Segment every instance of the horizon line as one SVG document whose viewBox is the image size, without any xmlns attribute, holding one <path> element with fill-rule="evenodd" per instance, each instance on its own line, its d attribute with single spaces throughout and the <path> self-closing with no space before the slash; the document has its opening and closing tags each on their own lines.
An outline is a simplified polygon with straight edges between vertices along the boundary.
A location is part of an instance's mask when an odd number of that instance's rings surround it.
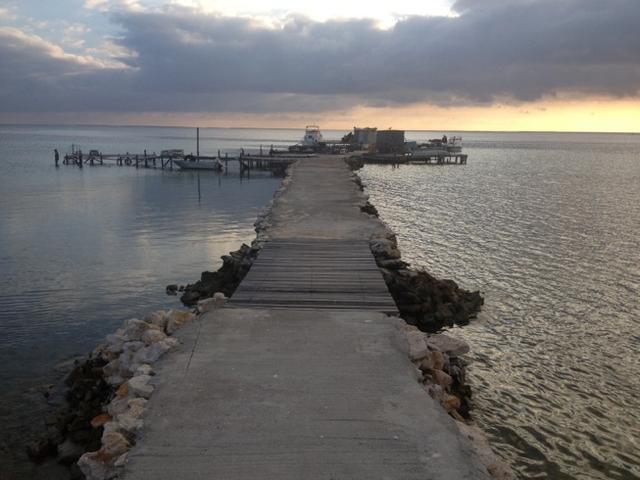
<svg viewBox="0 0 640 480">
<path fill-rule="evenodd" d="M 26 122 L 20 123 L 7 123 L 0 121 L 0 126 L 4 127 L 11 126 L 18 127 L 22 126 L 41 127 L 102 127 L 121 128 L 125 127 L 134 128 L 171 128 L 194 129 L 198 128 L 209 129 L 227 129 L 250 130 L 304 130 L 304 127 L 272 127 L 240 126 L 227 127 L 221 126 L 208 126 L 162 125 L 140 124 L 109 124 L 91 123 L 87 124 L 71 123 L 30 123 Z M 401 130 L 415 132 L 442 132 L 446 131 L 453 132 L 482 133 L 555 133 L 578 134 L 617 134 L 640 135 L 640 131 L 583 131 L 561 130 L 478 130 L 456 129 L 413 129 L 389 128 L 392 130 Z M 344 130 L 351 131 L 353 127 L 348 128 L 327 128 L 323 130 Z M 376 127 L 360 127 L 363 128 L 378 128 Z M 389 129 L 377 129 L 383 131 Z"/>
</svg>

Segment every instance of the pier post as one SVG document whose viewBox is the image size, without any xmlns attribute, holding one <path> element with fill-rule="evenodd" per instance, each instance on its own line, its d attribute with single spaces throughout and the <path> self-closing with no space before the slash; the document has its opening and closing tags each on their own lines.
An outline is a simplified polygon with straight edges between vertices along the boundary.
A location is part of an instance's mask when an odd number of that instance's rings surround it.
<svg viewBox="0 0 640 480">
<path fill-rule="evenodd" d="M 196 144 L 197 150 L 197 156 L 199 160 L 199 127 L 197 127 L 197 133 L 196 131 L 197 137 L 197 146 Z"/>
</svg>

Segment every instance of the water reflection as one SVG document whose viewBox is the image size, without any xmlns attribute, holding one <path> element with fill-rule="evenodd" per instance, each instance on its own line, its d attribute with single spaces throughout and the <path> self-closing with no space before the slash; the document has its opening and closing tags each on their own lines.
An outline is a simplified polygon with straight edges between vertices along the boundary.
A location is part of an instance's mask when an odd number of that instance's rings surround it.
<svg viewBox="0 0 640 480">
<path fill-rule="evenodd" d="M 0 128 L 0 272 L 0 326 L 3 332 L 0 342 L 0 385 L 0 461 L 3 478 L 31 478 L 35 473 L 15 459 L 25 435 L 36 421 L 39 425 L 47 408 L 38 386 L 54 382 L 63 374 L 54 370 L 54 365 L 67 358 L 90 351 L 103 336 L 112 331 L 126 318 L 143 315 L 151 309 L 180 307 L 178 298 L 165 296 L 165 286 L 170 283 L 186 284 L 197 279 L 202 270 L 218 268 L 221 256 L 254 238 L 253 224 L 258 213 L 271 198 L 280 181 L 268 174 L 253 173 L 249 179 L 232 170 L 226 174 L 152 170 L 107 166 L 78 169 L 72 166 L 53 167 L 52 147 L 78 143 L 110 150 L 122 148 L 134 151 L 141 148 L 140 139 L 126 129 L 115 130 L 92 128 L 82 130 L 34 128 L 26 136 L 21 128 L 16 130 Z M 155 141 L 160 146 L 159 135 L 165 133 L 146 129 L 144 147 Z"/>
<path fill-rule="evenodd" d="M 453 331 L 471 343 L 473 363 L 469 376 L 474 388 L 477 421 L 490 436 L 499 453 L 516 466 L 521 478 L 640 478 L 640 361 L 636 334 L 640 317 L 640 270 L 637 253 L 640 249 L 640 166 L 637 162 L 640 145 L 638 137 L 600 136 L 585 142 L 585 136 L 554 136 L 551 144 L 533 136 L 505 146 L 499 142 L 489 143 L 490 135 L 474 134 L 468 167 L 441 167 L 406 166 L 396 170 L 380 166 L 367 166 L 361 176 L 383 219 L 398 233 L 403 255 L 414 264 L 424 266 L 439 276 L 452 278 L 466 288 L 483 290 L 487 301 L 479 318 L 468 326 Z"/>
</svg>

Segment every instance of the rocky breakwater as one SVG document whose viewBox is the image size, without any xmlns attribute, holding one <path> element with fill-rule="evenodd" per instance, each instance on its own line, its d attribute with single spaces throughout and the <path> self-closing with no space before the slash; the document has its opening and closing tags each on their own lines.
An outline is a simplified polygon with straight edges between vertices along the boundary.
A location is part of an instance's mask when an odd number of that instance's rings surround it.
<svg viewBox="0 0 640 480">
<path fill-rule="evenodd" d="M 465 342 L 440 332 L 442 328 L 466 324 L 476 316 L 485 301 L 479 292 L 470 292 L 459 287 L 454 281 L 438 279 L 422 269 L 414 269 L 406 262 L 402 260 L 395 233 L 380 219 L 380 228 L 370 237 L 370 247 L 380 271 L 402 317 L 407 323 L 404 327 L 408 345 L 409 357 L 416 367 L 417 376 L 425 391 L 435 400 L 440 403 L 446 412 L 453 417 L 460 432 L 470 440 L 475 455 L 493 477 L 499 480 L 510 480 L 514 478 L 511 469 L 494 454 L 484 433 L 473 424 L 470 417 L 472 392 L 466 381 L 466 362 L 464 355 L 469 352 L 469 347 Z M 345 160 L 353 172 L 353 182 L 364 192 L 364 185 L 355 171 L 363 167 L 365 162 L 359 157 L 352 157 Z M 365 198 L 359 209 L 364 213 L 379 218 L 378 210 Z"/>
<path fill-rule="evenodd" d="M 93 480 L 102 480 L 114 478 L 124 464 L 128 450 L 135 444 L 137 434 L 143 425 L 143 415 L 146 403 L 154 390 L 156 382 L 153 364 L 180 342 L 172 336 L 178 329 L 195 318 L 197 314 L 222 306 L 227 299 L 221 292 L 200 303 L 195 312 L 173 310 L 152 312 L 142 320 L 134 318 L 126 320 L 120 329 L 106 337 L 104 342 L 92 351 L 86 360 L 78 361 L 66 380 L 68 388 L 66 404 L 54 416 L 55 420 L 42 437 L 28 446 L 28 454 L 34 461 L 41 461 L 48 457 L 55 456 L 58 462 L 70 467 L 70 478 L 85 478 Z"/>
<path fill-rule="evenodd" d="M 410 269 L 410 264 L 402 260 L 395 233 L 380 220 L 381 227 L 370 239 L 371 250 L 382 273 L 387 286 L 404 320 L 425 332 L 436 332 L 444 327 L 467 324 L 478 312 L 485 301 L 479 292 L 471 292 L 461 288 L 452 280 L 436 278 L 423 269 Z M 361 191 L 364 191 L 364 186 L 360 178 L 355 172 L 365 165 L 361 157 L 354 156 L 346 159 L 347 165 L 354 171 L 353 180 Z M 360 207 L 362 212 L 379 218 L 377 209 L 366 199 Z"/>
<path fill-rule="evenodd" d="M 378 235 L 371 238 L 370 245 L 378 266 L 382 273 L 389 291 L 393 297 L 403 319 L 425 332 L 436 332 L 445 327 L 467 324 L 470 320 L 475 317 L 485 301 L 478 291 L 471 292 L 461 288 L 452 280 L 438 279 L 422 269 L 412 269 L 409 264 L 401 260 L 401 254 L 398 248 L 396 235 L 386 227 Z"/>
<path fill-rule="evenodd" d="M 462 341 L 445 334 L 425 334 L 413 326 L 407 325 L 406 332 L 409 348 L 409 356 L 419 369 L 422 382 L 430 396 L 440 402 L 444 409 L 456 419 L 461 421 L 468 417 L 470 409 L 469 401 L 471 392 L 465 381 L 465 362 L 462 356 L 470 351 L 468 345 Z"/>
<path fill-rule="evenodd" d="M 465 364 L 464 355 L 469 352 L 469 347 L 466 343 L 447 334 L 425 334 L 415 327 L 410 325 L 405 325 L 405 332 L 408 343 L 409 357 L 417 368 L 418 378 L 426 392 L 435 400 L 456 420 L 456 424 L 462 435 L 466 436 L 470 441 L 475 455 L 487 469 L 492 476 L 499 480 L 513 480 L 513 474 L 510 468 L 494 454 L 484 434 L 476 427 L 468 421 L 469 417 L 471 389 L 465 384 Z"/>
<path fill-rule="evenodd" d="M 186 307 L 195 305 L 200 301 L 211 297 L 217 292 L 222 292 L 229 298 L 235 291 L 242 280 L 246 275 L 263 245 L 254 241 L 251 246 L 244 244 L 237 250 L 221 257 L 223 261 L 223 265 L 215 272 L 206 271 L 202 272 L 200 280 L 186 286 L 180 299 Z"/>
</svg>

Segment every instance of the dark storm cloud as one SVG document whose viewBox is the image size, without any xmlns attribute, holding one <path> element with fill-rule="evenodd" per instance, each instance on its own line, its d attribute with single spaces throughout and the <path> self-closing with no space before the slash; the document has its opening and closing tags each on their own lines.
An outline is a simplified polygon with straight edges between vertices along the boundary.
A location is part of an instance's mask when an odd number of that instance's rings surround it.
<svg viewBox="0 0 640 480">
<path fill-rule="evenodd" d="M 560 92 L 617 96 L 638 96 L 640 89 L 640 3 L 636 0 L 525 0 L 517 2 L 502 0 L 459 0 L 454 6 L 457 17 L 412 17 L 399 22 L 391 30 L 380 30 L 369 20 L 315 22 L 301 17 L 291 19 L 281 28 L 267 28 L 248 19 L 204 15 L 190 9 L 174 7 L 154 12 L 119 11 L 112 19 L 123 31 L 116 43 L 135 54 L 120 59 L 128 68 L 107 68 L 56 55 L 39 43 L 16 38 L 0 41 L 0 108 L 4 111 L 96 110 L 117 111 L 228 111 L 239 112 L 292 111 L 318 111 L 360 104 L 393 105 L 427 101 L 443 105 L 487 103 L 503 98 L 527 101 Z"/>
</svg>

